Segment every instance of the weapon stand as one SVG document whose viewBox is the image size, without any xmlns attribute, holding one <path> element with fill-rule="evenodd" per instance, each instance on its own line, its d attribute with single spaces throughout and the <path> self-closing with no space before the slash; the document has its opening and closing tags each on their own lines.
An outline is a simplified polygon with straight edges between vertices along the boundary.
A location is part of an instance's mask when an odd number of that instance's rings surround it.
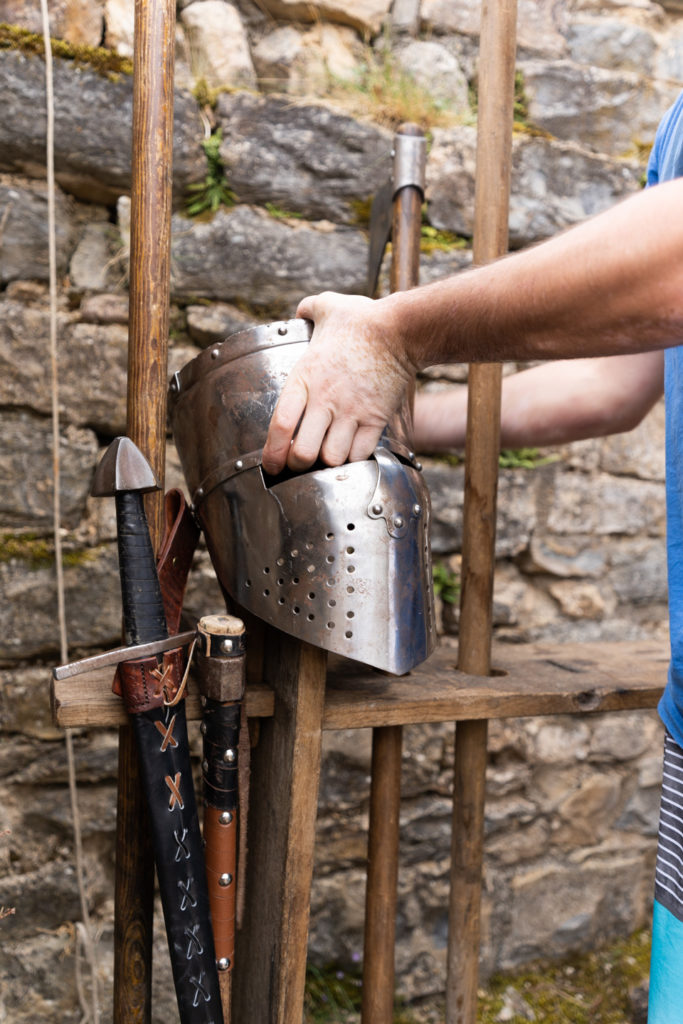
<svg viewBox="0 0 683 1024">
<path fill-rule="evenodd" d="M 474 1024 L 476 1008 L 487 720 L 491 719 L 655 708 L 665 682 L 667 658 L 657 643 L 534 644 L 491 651 L 491 605 L 500 407 L 500 367 L 478 366 L 471 371 L 465 499 L 460 647 L 457 666 L 451 649 L 439 649 L 425 664 L 404 678 L 380 676 L 356 664 L 337 660 L 328 667 L 324 652 L 268 628 L 261 639 L 249 629 L 249 649 L 267 651 L 263 666 L 252 665 L 246 692 L 246 714 L 258 723 L 259 740 L 253 751 L 245 914 L 235 957 L 233 1019 L 240 1024 L 302 1024 L 310 893 L 323 729 L 374 729 L 362 1024 L 391 1024 L 394 974 L 393 956 L 400 787 L 401 729 L 405 724 L 450 721 L 457 723 L 446 1024 Z M 485 262 L 506 252 L 516 15 L 516 0 L 492 0 L 482 5 L 474 261 Z M 111 672 L 66 680 L 54 685 L 55 720 L 63 727 L 123 726 L 126 718 L 120 700 L 110 692 Z M 419 225 L 419 207 L 409 185 L 395 197 L 394 250 L 401 253 L 402 218 Z M 392 288 L 407 287 L 416 282 L 416 267 L 409 268 L 392 279 Z M 200 718 L 199 694 L 190 686 L 187 698 L 187 717 Z"/>
</svg>

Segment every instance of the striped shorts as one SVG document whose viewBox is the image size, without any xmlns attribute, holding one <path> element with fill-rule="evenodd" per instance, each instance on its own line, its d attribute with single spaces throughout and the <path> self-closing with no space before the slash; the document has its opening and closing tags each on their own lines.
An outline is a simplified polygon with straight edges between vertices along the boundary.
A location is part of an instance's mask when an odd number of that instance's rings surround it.
<svg viewBox="0 0 683 1024">
<path fill-rule="evenodd" d="M 667 733 L 665 740 L 662 790 L 655 881 L 655 893 L 649 998 L 648 1024 L 682 1024 L 683 1020 L 683 751 Z"/>
</svg>

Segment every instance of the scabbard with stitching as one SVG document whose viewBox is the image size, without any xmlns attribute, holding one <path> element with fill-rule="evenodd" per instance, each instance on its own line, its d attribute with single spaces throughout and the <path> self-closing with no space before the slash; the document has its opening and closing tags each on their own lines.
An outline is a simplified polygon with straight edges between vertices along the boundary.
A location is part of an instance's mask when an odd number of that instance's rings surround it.
<svg viewBox="0 0 683 1024">
<path fill-rule="evenodd" d="M 181 1024 L 223 1024 L 221 1003 L 202 842 L 192 775 L 182 684 L 185 665 L 184 649 L 176 648 L 157 656 L 120 663 L 115 688 L 121 693 L 136 739 L 143 790 L 147 801 L 156 867 Z M 166 499 L 167 531 L 158 567 L 166 620 L 170 635 L 178 631 L 184 588 L 198 534 L 180 492 L 171 492 Z"/>
<path fill-rule="evenodd" d="M 124 664 L 121 671 L 124 702 L 130 713 L 138 749 L 142 782 L 148 805 L 155 860 L 177 998 L 181 1021 L 199 1024 L 223 1024 L 202 843 L 191 772 L 184 699 L 173 705 L 167 702 L 178 687 L 181 664 L 174 651 L 164 657 L 164 665 L 159 669 L 154 658 Z"/>
</svg>

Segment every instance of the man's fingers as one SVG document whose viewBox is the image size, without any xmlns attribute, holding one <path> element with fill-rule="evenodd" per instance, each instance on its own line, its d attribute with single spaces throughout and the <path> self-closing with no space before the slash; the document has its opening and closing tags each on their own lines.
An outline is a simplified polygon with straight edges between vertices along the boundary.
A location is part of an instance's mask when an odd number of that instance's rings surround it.
<svg viewBox="0 0 683 1024">
<path fill-rule="evenodd" d="M 293 471 L 300 471 L 308 468 L 316 461 L 332 418 L 331 412 L 322 406 L 306 411 L 287 456 L 287 464 Z"/>
<path fill-rule="evenodd" d="M 383 428 L 367 425 L 359 428 L 356 432 L 348 454 L 348 460 L 351 462 L 361 461 L 369 458 L 379 441 Z"/>
<path fill-rule="evenodd" d="M 274 411 L 262 455 L 262 466 L 267 473 L 274 475 L 284 469 L 290 452 L 291 442 L 306 405 L 308 394 L 305 385 L 300 381 L 290 379 L 285 386 Z"/>
<path fill-rule="evenodd" d="M 296 311 L 296 316 L 300 318 L 307 319 L 315 321 L 315 314 L 317 295 L 306 297 L 300 301 Z"/>
<path fill-rule="evenodd" d="M 342 420 L 334 420 L 328 430 L 321 449 L 321 459 L 329 466 L 334 467 L 342 465 L 347 459 L 353 443 L 358 427 L 357 421 L 351 418 Z"/>
</svg>

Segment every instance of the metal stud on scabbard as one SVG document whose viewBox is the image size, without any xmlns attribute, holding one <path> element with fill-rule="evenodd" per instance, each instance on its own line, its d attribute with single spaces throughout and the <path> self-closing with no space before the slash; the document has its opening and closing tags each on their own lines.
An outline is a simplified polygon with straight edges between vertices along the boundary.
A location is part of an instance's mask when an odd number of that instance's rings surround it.
<svg viewBox="0 0 683 1024">
<path fill-rule="evenodd" d="M 205 807 L 204 824 L 205 858 L 215 946 L 225 1021 L 230 1020 L 230 974 L 234 960 L 237 889 L 237 859 L 239 828 L 238 789 L 240 723 L 245 684 L 245 627 L 240 619 L 225 614 L 202 617 L 198 625 L 194 664 L 202 697 L 203 774 Z"/>
<path fill-rule="evenodd" d="M 119 667 L 123 700 L 130 715 L 138 749 L 143 787 L 147 799 L 155 859 L 181 1024 L 222 1024 L 221 999 L 217 973 L 201 837 L 192 777 L 183 694 L 183 651 L 179 648 L 121 663 Z M 139 449 L 127 438 L 117 438 L 106 452 L 96 472 L 92 493 L 101 496 L 114 495 L 116 503 L 120 570 L 126 644 L 131 646 L 164 640 L 168 635 L 162 595 L 141 494 L 157 487 L 153 473 Z"/>
</svg>

